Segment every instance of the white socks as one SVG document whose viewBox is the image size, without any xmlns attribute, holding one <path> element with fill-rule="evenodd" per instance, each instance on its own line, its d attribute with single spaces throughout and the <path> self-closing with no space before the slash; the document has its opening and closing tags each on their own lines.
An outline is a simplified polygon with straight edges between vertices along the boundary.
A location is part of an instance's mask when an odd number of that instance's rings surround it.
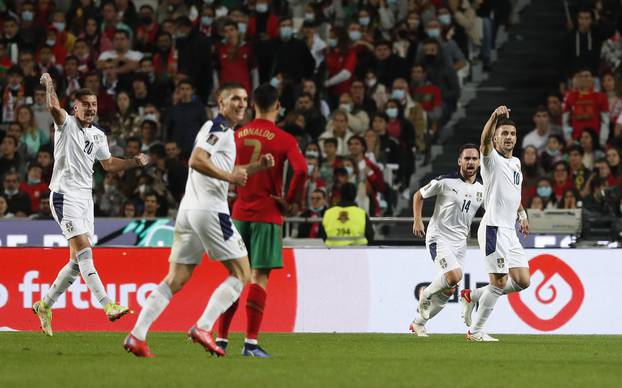
<svg viewBox="0 0 622 388">
<path fill-rule="evenodd" d="M 478 314 L 473 323 L 470 330 L 472 334 L 478 333 L 481 331 L 488 318 L 492 312 L 496 303 L 498 299 L 503 293 L 504 290 L 494 286 L 490 285 L 484 288 L 479 299 L 479 303 Z"/>
<path fill-rule="evenodd" d="M 87 286 L 102 306 L 104 306 L 112 301 L 107 295 L 106 291 L 95 269 L 93 261 L 92 251 L 90 247 L 77 251 L 76 257 L 80 272 Z"/>
<path fill-rule="evenodd" d="M 428 299 L 433 295 L 440 291 L 452 288 L 450 284 L 447 281 L 445 274 L 441 274 L 435 278 L 432 283 L 425 288 L 423 292 L 423 296 Z"/>
<path fill-rule="evenodd" d="M 51 308 L 55 304 L 57 300 L 75 280 L 80 274 L 80 270 L 78 264 L 75 262 L 70 260 L 59 272 L 54 282 L 43 299 L 44 304 L 49 308 Z"/>
<path fill-rule="evenodd" d="M 420 316 L 415 319 L 415 323 L 419 325 L 425 325 L 427 322 L 441 311 L 447 303 L 451 296 L 446 294 L 443 292 L 439 292 L 432 295 L 430 299 L 431 302 L 429 319 L 425 319 Z"/>
<path fill-rule="evenodd" d="M 139 315 L 134 328 L 131 333 L 133 336 L 142 341 L 146 339 L 147 333 L 151 325 L 159 316 L 164 310 L 169 303 L 172 296 L 172 292 L 169 286 L 165 282 L 161 282 L 158 286 L 149 296 L 144 306 Z"/>
<path fill-rule="evenodd" d="M 213 293 L 207 305 L 205 310 L 197 322 L 198 327 L 203 330 L 210 331 L 212 328 L 214 323 L 220 316 L 226 310 L 239 298 L 244 286 L 243 282 L 233 276 L 229 276 Z"/>
<path fill-rule="evenodd" d="M 514 283 L 514 282 L 511 277 L 509 277 L 505 287 L 503 290 L 503 295 L 508 294 L 514 292 L 519 292 L 523 290 L 518 284 Z"/>
</svg>

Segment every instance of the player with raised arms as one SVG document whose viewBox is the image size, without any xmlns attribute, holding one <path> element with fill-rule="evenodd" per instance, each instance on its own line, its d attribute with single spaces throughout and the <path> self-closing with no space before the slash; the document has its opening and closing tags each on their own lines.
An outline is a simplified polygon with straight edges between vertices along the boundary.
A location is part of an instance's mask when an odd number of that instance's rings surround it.
<svg viewBox="0 0 622 388">
<path fill-rule="evenodd" d="M 173 244 L 169 259 L 170 263 L 169 272 L 148 298 L 131 333 L 125 338 L 124 349 L 140 357 L 153 357 L 146 341 L 147 333 L 151 325 L 165 309 L 174 294 L 180 291 L 202 259 L 206 251 L 210 259 L 220 261 L 228 272 L 228 277 L 214 290 L 204 311 L 196 323 L 188 332 L 188 336 L 192 341 L 197 342 L 213 355 L 224 356 L 225 352 L 214 341 L 210 332 L 217 318 L 238 299 L 245 285 L 250 279 L 250 270 L 246 247 L 230 217 L 227 199 L 229 184 L 245 186 L 248 176 L 273 166 L 275 161 L 270 154 L 261 155 L 255 162 L 245 166 L 235 166 L 236 150 L 233 128 L 244 119 L 248 103 L 247 91 L 239 83 L 225 83 L 218 89 L 217 96 L 219 115 L 212 120 L 208 120 L 198 132 L 189 161 L 189 172 L 184 196 L 181 201 L 175 225 Z"/>
<path fill-rule="evenodd" d="M 471 328 L 467 331 L 466 339 L 472 341 L 495 342 L 499 340 L 483 332 L 483 328 L 497 301 L 501 295 L 524 290 L 530 285 L 529 266 L 523 249 L 516 232 L 516 223 L 518 218 L 520 232 L 527 236 L 529 230 L 527 215 L 521 204 L 521 187 L 523 179 L 520 160 L 512 155 L 517 139 L 517 128 L 515 123 L 509 119 L 510 110 L 505 106 L 499 106 L 491 115 L 482 132 L 480 148 L 482 160 L 481 171 L 484 184 L 484 207 L 486 211 L 478 229 L 478 240 L 480 249 L 485 257 L 485 267 L 489 275 L 490 285 L 473 290 L 466 289 L 461 292 L 462 313 L 465 324 Z M 473 323 L 471 317 L 475 303 L 479 303 L 478 314 Z"/>
<path fill-rule="evenodd" d="M 77 278 L 81 275 L 92 294 L 103 307 L 105 313 L 110 321 L 114 321 L 131 311 L 128 307 L 116 304 L 108 296 L 94 265 L 92 247 L 94 240 L 94 208 L 92 190 L 93 164 L 98 160 L 106 172 L 117 172 L 134 167 L 147 165 L 149 159 L 142 153 L 131 159 L 121 159 L 112 157 L 108 146 L 106 134 L 94 124 L 97 113 L 97 96 L 89 90 L 81 89 L 76 92 L 74 98 L 74 115 L 69 115 L 60 105 L 51 76 L 45 72 L 39 80 L 46 89 L 47 106 L 50 110 L 54 123 L 54 167 L 49 187 L 52 216 L 60 227 L 64 236 L 69 241 L 70 253 L 69 262 L 61 269 L 52 285 L 43 299 L 34 303 L 32 309 L 40 320 L 42 331 L 49 336 L 53 335 L 52 324 L 52 307 L 57 300 Z"/>
<path fill-rule="evenodd" d="M 437 177 L 414 194 L 413 201 L 413 233 L 419 237 L 426 236 L 426 244 L 432 259 L 438 270 L 438 276 L 419 295 L 419 316 L 410 324 L 410 330 L 418 336 L 428 337 L 425 325 L 427 321 L 439 313 L 444 307 L 462 278 L 462 271 L 470 228 L 473 219 L 483 201 L 483 183 L 478 175 L 479 163 L 479 150 L 476 144 L 466 144 L 461 147 L 458 157 L 459 171 Z M 426 233 L 422 219 L 423 199 L 436 196 L 434 211 Z"/>
</svg>

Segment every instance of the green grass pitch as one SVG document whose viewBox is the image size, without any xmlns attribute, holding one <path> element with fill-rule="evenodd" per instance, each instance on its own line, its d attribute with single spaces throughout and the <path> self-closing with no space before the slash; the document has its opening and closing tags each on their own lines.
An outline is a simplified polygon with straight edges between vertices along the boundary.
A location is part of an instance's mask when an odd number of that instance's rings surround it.
<svg viewBox="0 0 622 388">
<path fill-rule="evenodd" d="M 500 343 L 469 343 L 460 335 L 434 335 L 428 338 L 417 338 L 410 335 L 358 334 L 262 334 L 262 345 L 275 356 L 271 359 L 245 359 L 240 354 L 242 335 L 232 335 L 228 357 L 214 359 L 198 345 L 186 341 L 184 333 L 151 333 L 149 339 L 151 349 L 158 356 L 153 359 L 140 359 L 122 350 L 123 333 L 97 332 L 74 332 L 56 333 L 52 338 L 33 332 L 0 333 L 0 387 L 173 387 L 392 387 L 622 387 L 622 336 L 499 335 Z"/>
</svg>

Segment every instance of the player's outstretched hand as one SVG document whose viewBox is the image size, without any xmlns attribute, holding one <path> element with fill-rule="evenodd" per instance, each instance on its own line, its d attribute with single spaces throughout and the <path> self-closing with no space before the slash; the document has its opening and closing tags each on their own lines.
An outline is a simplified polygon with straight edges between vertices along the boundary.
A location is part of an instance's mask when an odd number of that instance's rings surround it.
<svg viewBox="0 0 622 388">
<path fill-rule="evenodd" d="M 272 154 L 268 153 L 261 156 L 260 163 L 262 168 L 267 169 L 275 166 L 275 162 L 274 158 Z"/>
<path fill-rule="evenodd" d="M 424 237 L 425 235 L 425 228 L 422 219 L 418 219 L 413 222 L 413 227 L 412 231 L 415 236 L 420 237 Z"/>
<path fill-rule="evenodd" d="M 230 183 L 232 183 L 238 186 L 245 186 L 247 182 L 248 175 L 246 169 L 242 167 L 236 166 L 232 172 L 231 174 L 231 178 Z"/>
<path fill-rule="evenodd" d="M 49 73 L 46 72 L 45 74 L 44 72 L 40 78 L 40 84 L 46 87 L 51 86 L 53 85 L 53 81 Z"/>
<path fill-rule="evenodd" d="M 519 222 L 519 229 L 522 234 L 526 237 L 529 233 L 529 226 L 528 219 L 525 219 Z"/>
<path fill-rule="evenodd" d="M 496 108 L 494 112 L 497 117 L 501 117 L 506 116 L 504 117 L 509 118 L 509 115 L 511 111 L 512 110 L 505 106 L 500 106 Z"/>
<path fill-rule="evenodd" d="M 135 156 L 134 159 L 134 161 L 138 166 L 143 167 L 144 167 L 149 164 L 149 157 L 143 153 L 139 153 L 141 154 Z"/>
</svg>

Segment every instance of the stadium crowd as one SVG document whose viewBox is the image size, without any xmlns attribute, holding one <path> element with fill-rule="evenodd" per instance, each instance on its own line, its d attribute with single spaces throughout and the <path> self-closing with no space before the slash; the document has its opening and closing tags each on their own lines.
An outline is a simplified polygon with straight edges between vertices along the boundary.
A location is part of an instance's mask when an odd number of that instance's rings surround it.
<svg viewBox="0 0 622 388">
<path fill-rule="evenodd" d="M 621 163 L 622 149 L 622 38 L 622 8 L 618 2 L 598 1 L 570 3 L 567 14 L 567 42 L 562 48 L 565 60 L 559 90 L 549 94 L 534 112 L 533 119 L 535 128 L 522 138 L 523 194 L 523 207 L 534 209 L 571 209 L 582 208 L 586 214 L 593 216 L 617 217 L 622 215 L 622 167 Z"/>
<path fill-rule="evenodd" d="M 0 174 L 4 184 L 0 200 L 0 218 L 16 217 L 51 218 L 47 189 L 53 165 L 53 123 L 46 107 L 45 91 L 38 83 L 42 72 L 52 74 L 63 104 L 69 112 L 75 90 L 88 88 L 98 93 L 98 126 L 106 132 L 112 156 L 131 157 L 142 151 L 149 154 L 153 163 L 145 172 L 136 168 L 120 174 L 106 173 L 96 164 L 94 190 L 96 216 L 137 217 L 172 216 L 184 192 L 188 158 L 197 132 L 206 120 L 218 112 L 212 93 L 225 81 L 238 81 L 250 91 L 261 83 L 270 83 L 281 91 L 280 126 L 296 136 L 308 163 L 309 177 L 297 212 L 304 216 L 320 215 L 327 206 L 339 202 L 339 188 L 346 182 L 356 183 L 358 203 L 372 215 L 391 215 L 397 193 L 407 191 L 417 158 L 427 163 L 430 147 L 456 108 L 462 82 L 472 62 L 481 61 L 488 70 L 495 31 L 510 18 L 511 0 L 368 0 L 364 1 L 179 0 L 73 0 L 68 10 L 57 8 L 52 0 L 5 1 L 1 6 L 0 62 L 1 117 Z M 318 228 L 311 227 L 305 233 L 314 236 Z"/>
</svg>

